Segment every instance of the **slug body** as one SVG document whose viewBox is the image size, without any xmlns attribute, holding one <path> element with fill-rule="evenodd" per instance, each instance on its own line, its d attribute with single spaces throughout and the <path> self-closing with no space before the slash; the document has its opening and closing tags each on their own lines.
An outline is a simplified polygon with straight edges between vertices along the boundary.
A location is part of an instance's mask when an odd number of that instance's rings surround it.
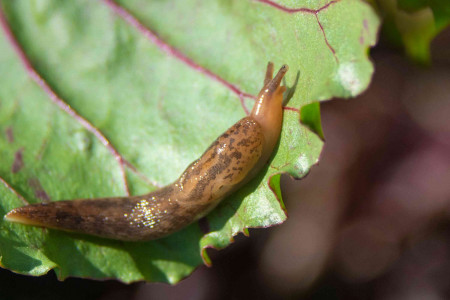
<svg viewBox="0 0 450 300">
<path fill-rule="evenodd" d="M 145 195 L 137 196 L 59 201 L 29 205 L 12 210 L 5 217 L 8 221 L 81 233 L 125 241 L 139 241 L 157 239 L 177 231 L 209 213 L 224 198 L 254 177 L 268 161 L 279 138 L 282 122 L 282 105 L 284 86 L 280 86 L 281 80 L 289 68 L 285 64 L 273 79 L 273 64 L 269 62 L 264 82 L 264 86 L 260 92 L 250 115 L 240 120 L 214 141 L 201 157 L 189 166 L 174 183 Z"/>
</svg>

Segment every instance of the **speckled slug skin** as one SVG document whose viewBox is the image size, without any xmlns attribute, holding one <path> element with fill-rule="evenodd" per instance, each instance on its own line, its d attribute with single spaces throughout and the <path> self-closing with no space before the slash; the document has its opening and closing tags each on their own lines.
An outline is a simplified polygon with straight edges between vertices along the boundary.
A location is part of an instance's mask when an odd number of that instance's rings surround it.
<svg viewBox="0 0 450 300">
<path fill-rule="evenodd" d="M 137 241 L 157 239 L 177 231 L 206 215 L 224 198 L 250 180 L 268 161 L 280 135 L 282 119 L 282 101 L 285 88 L 279 85 L 288 68 L 285 64 L 273 79 L 273 63 L 268 63 L 264 86 L 260 92 L 250 115 L 240 120 L 215 140 L 199 159 L 193 162 L 174 183 L 145 195 L 136 196 L 72 200 L 35 204 L 14 209 L 5 216 L 6 220 L 36 226 L 40 226 L 126 241 Z"/>
</svg>

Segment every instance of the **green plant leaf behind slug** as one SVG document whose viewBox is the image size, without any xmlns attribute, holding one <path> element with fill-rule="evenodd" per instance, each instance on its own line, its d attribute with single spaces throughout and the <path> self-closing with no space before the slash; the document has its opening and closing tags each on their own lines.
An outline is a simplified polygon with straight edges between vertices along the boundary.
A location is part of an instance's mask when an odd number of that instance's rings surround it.
<svg viewBox="0 0 450 300">
<path fill-rule="evenodd" d="M 431 63 L 430 45 L 433 40 L 437 35 L 450 25 L 450 1 L 446 0 L 376 0 L 374 2 L 379 10 L 384 19 L 383 27 L 382 31 L 385 38 L 395 45 L 403 48 L 406 55 L 417 63 L 428 65 Z"/>
<path fill-rule="evenodd" d="M 131 194 L 142 194 L 174 181 L 190 162 L 198 158 L 215 138 L 242 117 L 253 105 L 253 97 L 261 88 L 267 62 L 274 61 L 276 69 L 286 62 L 290 68 L 284 83 L 289 87 L 281 140 L 269 166 L 244 188 L 224 201 L 209 215 L 201 229 L 198 222 L 164 239 L 139 243 L 122 242 L 9 223 L 0 218 L 0 262 L 3 267 L 22 274 L 41 275 L 54 268 L 59 277 L 116 278 L 125 282 L 141 280 L 175 283 L 191 273 L 199 265 L 208 261 L 205 248 L 225 248 L 237 234 L 253 227 L 267 227 L 282 223 L 286 218 L 279 183 L 280 173 L 288 173 L 300 179 L 317 162 L 322 146 L 322 139 L 300 123 L 299 111 L 304 105 L 337 97 L 352 97 L 361 93 L 369 83 L 373 70 L 368 54 L 369 47 L 375 44 L 379 21 L 372 8 L 363 1 L 278 1 L 281 6 L 306 9 L 291 13 L 269 3 L 254 0 L 174 1 L 121 1 L 116 4 L 129 11 L 128 17 L 114 2 L 85 0 L 71 1 L 46 0 L 40 1 L 17 0 L 0 2 L 7 24 L 32 67 L 25 67 L 24 60 L 3 29 L 0 38 L 0 216 L 23 204 L 19 194 L 30 203 L 68 199 L 126 195 L 122 167 Z M 320 129 L 318 104 L 304 111 L 303 119 Z M 44 86 L 36 81 L 36 72 L 61 99 L 56 100 Z M 108 139 L 109 145 L 101 141 L 102 135 Z M 152 36 L 147 29 L 156 33 L 159 39 Z M 129 163 L 120 163 L 119 155 Z"/>
</svg>

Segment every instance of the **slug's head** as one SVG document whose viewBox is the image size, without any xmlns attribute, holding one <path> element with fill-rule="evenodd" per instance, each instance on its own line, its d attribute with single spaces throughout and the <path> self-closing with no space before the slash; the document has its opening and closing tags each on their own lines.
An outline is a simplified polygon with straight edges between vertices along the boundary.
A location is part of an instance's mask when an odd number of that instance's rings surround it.
<svg viewBox="0 0 450 300">
<path fill-rule="evenodd" d="M 254 106 L 250 115 L 252 117 L 262 126 L 266 142 L 272 148 L 277 142 L 280 134 L 282 121 L 282 108 L 283 94 L 286 90 L 286 86 L 281 86 L 282 79 L 288 70 L 289 69 L 287 65 L 283 65 L 274 78 L 273 75 L 273 63 L 269 62 L 267 69 L 263 87 L 258 95 Z"/>
<path fill-rule="evenodd" d="M 274 113 L 274 111 L 281 111 L 282 102 L 283 96 L 284 91 L 286 90 L 286 86 L 281 86 L 281 81 L 284 76 L 289 69 L 287 65 L 283 65 L 278 72 L 274 78 L 272 78 L 273 74 L 273 63 L 269 62 L 267 69 L 263 87 L 259 93 L 255 104 L 250 115 L 258 119 Z"/>
</svg>

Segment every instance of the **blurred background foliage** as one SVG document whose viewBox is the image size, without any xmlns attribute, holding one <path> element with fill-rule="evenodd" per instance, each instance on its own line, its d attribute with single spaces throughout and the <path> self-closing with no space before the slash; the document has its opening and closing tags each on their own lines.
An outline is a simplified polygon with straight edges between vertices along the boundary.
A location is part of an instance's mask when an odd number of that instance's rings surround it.
<svg viewBox="0 0 450 300">
<path fill-rule="evenodd" d="M 63 282 L 58 282 L 53 273 L 37 278 L 16 275 L 6 270 L 0 269 L 0 299 L 79 299 L 81 294 L 86 299 L 279 299 L 450 299 L 450 154 L 450 58 L 449 1 L 380 0 L 373 3 L 385 21 L 379 45 L 371 51 L 376 70 L 371 86 L 362 96 L 346 102 L 332 101 L 321 105 L 324 136 L 326 141 L 320 162 L 304 180 L 296 181 L 286 176 L 282 178 L 283 192 L 290 217 L 283 225 L 275 228 L 250 230 L 250 238 L 239 236 L 234 244 L 222 251 L 210 251 L 214 268 L 200 267 L 192 275 L 175 286 L 140 283 L 125 285 L 114 281 L 100 282 L 70 278 Z M 391 45 L 403 47 L 406 57 Z"/>
<path fill-rule="evenodd" d="M 450 1 L 446 0 L 374 0 L 370 2 L 378 9 L 383 21 L 382 38 L 386 39 L 392 44 L 398 47 L 402 47 L 407 56 L 412 60 L 418 63 L 426 65 L 431 64 L 430 45 L 431 41 L 443 30 L 450 24 Z"/>
</svg>

